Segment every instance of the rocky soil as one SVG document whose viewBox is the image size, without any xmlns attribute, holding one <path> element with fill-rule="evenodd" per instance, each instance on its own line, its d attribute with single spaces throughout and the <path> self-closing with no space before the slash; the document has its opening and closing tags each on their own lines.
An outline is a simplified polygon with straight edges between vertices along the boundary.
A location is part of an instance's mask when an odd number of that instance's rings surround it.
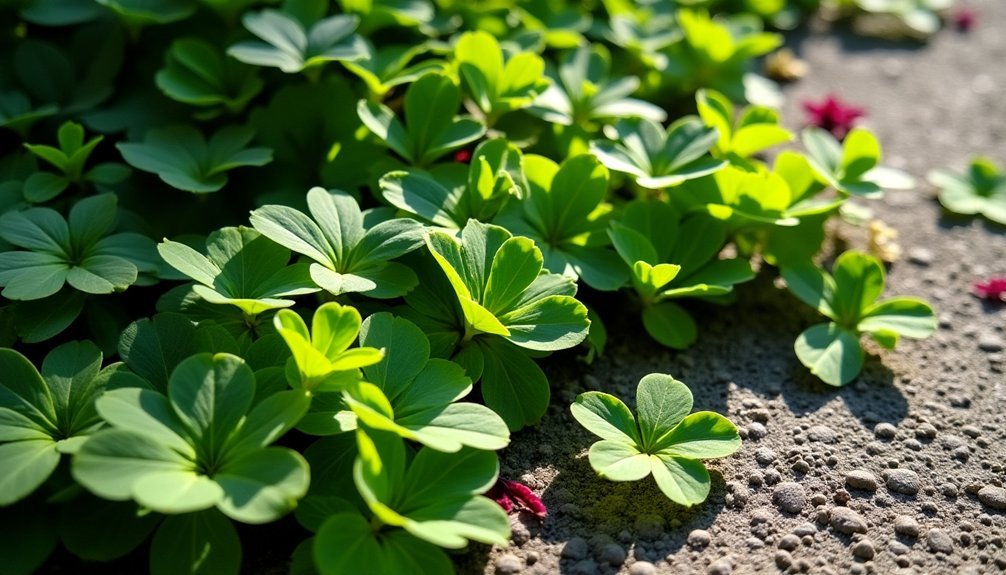
<svg viewBox="0 0 1006 575">
<path fill-rule="evenodd" d="M 786 293 L 768 273 L 740 289 L 736 306 L 696 309 L 702 333 L 694 349 L 675 354 L 645 340 L 633 310 L 599 302 L 610 331 L 610 349 L 589 371 L 572 361 L 549 365 L 555 404 L 539 427 L 519 433 L 503 456 L 503 476 L 523 481 L 543 497 L 550 514 L 541 524 L 531 516 L 513 517 L 514 539 L 509 549 L 487 549 L 459 561 L 461 572 L 593 575 L 676 573 L 1006 573 L 1006 333 L 1006 306 L 981 302 L 970 293 L 972 281 L 991 275 L 1006 275 L 1006 234 L 978 219 L 958 219 L 942 212 L 923 176 L 934 167 L 965 168 L 968 157 L 981 153 L 1006 163 L 1006 2 L 968 0 L 979 13 L 978 27 L 967 35 L 947 28 L 925 46 L 864 39 L 841 31 L 814 31 L 791 36 L 790 45 L 812 66 L 808 78 L 788 88 L 786 117 L 796 129 L 803 114 L 798 103 L 833 93 L 868 110 L 867 124 L 883 141 L 888 164 L 904 169 L 921 179 L 916 191 L 889 193 L 883 201 L 869 203 L 877 216 L 897 231 L 906 255 L 889 269 L 888 293 L 924 296 L 938 308 L 941 329 L 926 341 L 904 340 L 893 353 L 871 346 L 863 375 L 841 390 L 817 383 L 793 356 L 792 343 L 799 331 L 821 319 Z M 629 485 L 598 479 L 585 459 L 593 438 L 573 422 L 567 406 L 581 390 L 601 389 L 631 401 L 638 378 L 650 372 L 668 372 L 692 386 L 696 408 L 725 412 L 740 426 L 745 446 L 733 457 L 712 463 L 714 487 L 707 503 L 688 510 L 669 503 L 650 480 Z M 843 223 L 834 230 L 836 243 L 865 248 L 866 230 Z"/>
</svg>

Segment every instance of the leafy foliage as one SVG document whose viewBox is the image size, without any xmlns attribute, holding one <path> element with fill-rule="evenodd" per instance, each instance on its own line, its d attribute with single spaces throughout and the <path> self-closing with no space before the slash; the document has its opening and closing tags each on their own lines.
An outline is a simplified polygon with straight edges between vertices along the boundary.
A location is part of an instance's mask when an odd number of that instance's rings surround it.
<svg viewBox="0 0 1006 575">
<path fill-rule="evenodd" d="M 49 164 L 57 170 L 59 174 L 41 171 L 33 173 L 24 182 L 23 194 L 25 199 L 33 203 L 41 203 L 49 201 L 63 193 L 71 185 L 82 186 L 86 184 L 95 186 L 100 189 L 120 183 L 130 175 L 129 168 L 120 163 L 109 162 L 96 165 L 85 171 L 84 167 L 95 148 L 102 140 L 103 136 L 97 136 L 85 142 L 83 126 L 70 122 L 65 122 L 58 131 L 58 148 L 40 144 L 24 144 L 25 148 L 35 156 Z"/>
<path fill-rule="evenodd" d="M 172 99 L 201 108 L 198 117 L 211 118 L 223 112 L 238 113 L 263 89 L 264 83 L 258 76 L 254 68 L 242 65 L 224 57 L 212 44 L 199 38 L 182 38 L 174 42 L 165 56 L 165 67 L 157 72 L 155 80 L 159 89 Z"/>
<path fill-rule="evenodd" d="M 722 415 L 707 411 L 692 413 L 693 399 L 691 392 L 684 384 L 665 374 L 649 374 L 640 380 L 636 393 L 637 416 L 618 398 L 602 392 L 587 392 L 579 395 L 571 407 L 574 418 L 589 431 L 602 439 L 591 446 L 588 456 L 591 465 L 599 475 L 613 481 L 636 481 L 652 475 L 658 487 L 671 501 L 687 507 L 703 502 L 710 492 L 710 476 L 701 460 L 728 456 L 740 448 L 741 442 L 736 426 Z"/>
<path fill-rule="evenodd" d="M 277 10 L 267 9 L 257 13 L 246 13 L 242 20 L 244 27 L 261 40 L 241 42 L 229 48 L 228 54 L 245 63 L 260 66 L 275 67 L 286 73 L 297 73 L 323 64 L 330 61 L 351 61 L 363 59 L 367 53 L 361 37 L 353 33 L 360 21 L 356 16 L 341 15 L 305 22 L 293 15 Z"/>
<path fill-rule="evenodd" d="M 992 161 L 986 158 L 974 158 L 966 174 L 962 175 L 945 170 L 933 170 L 928 177 L 929 181 L 940 189 L 939 201 L 948 211 L 966 215 L 979 214 L 999 224 L 1006 225 L 1006 174 L 1000 172 Z"/>
<path fill-rule="evenodd" d="M 860 334 L 867 333 L 882 347 L 893 349 L 901 337 L 924 338 L 932 334 L 938 325 L 931 305 L 917 298 L 897 297 L 877 301 L 883 292 L 885 280 L 883 266 L 876 258 L 861 252 L 849 251 L 842 254 L 835 262 L 833 274 L 829 274 L 809 263 L 801 266 L 783 267 L 782 272 L 790 291 L 797 297 L 830 319 L 829 323 L 811 326 L 796 339 L 795 350 L 800 361 L 827 384 L 840 387 L 853 380 L 863 367 L 864 353 L 860 345 Z"/>
</svg>

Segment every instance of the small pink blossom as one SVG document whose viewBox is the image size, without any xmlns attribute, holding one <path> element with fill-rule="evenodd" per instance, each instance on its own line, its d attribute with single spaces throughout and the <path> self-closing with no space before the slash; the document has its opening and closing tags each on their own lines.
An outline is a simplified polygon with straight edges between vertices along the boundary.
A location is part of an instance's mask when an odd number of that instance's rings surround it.
<svg viewBox="0 0 1006 575">
<path fill-rule="evenodd" d="M 962 6 L 953 16 L 953 23 L 958 30 L 962 32 L 969 32 L 974 28 L 977 23 L 977 13 L 973 10 Z"/>
<path fill-rule="evenodd" d="M 994 301 L 1002 301 L 1006 302 L 1006 277 L 994 277 L 987 280 L 975 282 L 973 286 L 974 292 L 979 298 Z"/>
<path fill-rule="evenodd" d="M 461 149 L 454 152 L 453 157 L 454 161 L 460 163 L 470 163 L 472 156 L 472 151 L 465 149 Z"/>
<path fill-rule="evenodd" d="M 528 487 L 518 482 L 500 478 L 486 495 L 494 500 L 508 513 L 516 511 L 525 510 L 536 516 L 539 520 L 543 520 L 547 514 L 547 509 L 539 497 Z"/>
<path fill-rule="evenodd" d="M 864 109 L 849 105 L 830 94 L 826 99 L 820 102 L 805 101 L 803 105 L 808 117 L 807 124 L 825 129 L 841 141 L 853 127 L 857 119 L 865 115 Z"/>
</svg>

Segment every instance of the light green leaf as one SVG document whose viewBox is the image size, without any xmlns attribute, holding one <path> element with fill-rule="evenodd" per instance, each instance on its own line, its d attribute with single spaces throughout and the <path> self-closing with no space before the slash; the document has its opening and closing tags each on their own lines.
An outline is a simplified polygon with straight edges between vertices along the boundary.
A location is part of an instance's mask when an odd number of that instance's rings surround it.
<svg viewBox="0 0 1006 575">
<path fill-rule="evenodd" d="M 593 444 L 589 451 L 589 461 L 599 476 L 612 481 L 635 481 L 643 478 L 650 474 L 651 468 L 649 456 L 641 452 L 632 444 L 616 440 L 602 440 Z"/>
<path fill-rule="evenodd" d="M 698 504 L 705 500 L 710 490 L 710 480 L 708 472 L 700 461 L 661 454 L 662 455 L 650 455 L 653 476 L 660 490 L 671 500 L 686 507 Z"/>
<path fill-rule="evenodd" d="M 593 391 L 577 395 L 576 401 L 571 406 L 572 415 L 584 428 L 605 440 L 626 442 L 634 444 L 641 443 L 635 419 L 627 406 L 619 399 L 609 394 Z"/>
<path fill-rule="evenodd" d="M 794 345 L 795 352 L 802 363 L 810 369 L 812 373 L 829 385 L 840 386 L 847 384 L 857 376 L 862 368 L 864 357 L 858 335 L 840 327 L 833 323 L 812 326 L 799 335 Z"/>
</svg>

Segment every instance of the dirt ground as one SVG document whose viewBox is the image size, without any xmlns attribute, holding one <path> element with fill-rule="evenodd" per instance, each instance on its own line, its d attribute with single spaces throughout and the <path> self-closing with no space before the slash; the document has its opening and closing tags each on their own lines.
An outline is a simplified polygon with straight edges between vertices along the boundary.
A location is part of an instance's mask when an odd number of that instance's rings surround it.
<svg viewBox="0 0 1006 575">
<path fill-rule="evenodd" d="M 554 404 L 540 426 L 518 434 L 502 456 L 503 476 L 523 481 L 543 497 L 550 514 L 540 525 L 533 517 L 514 517 L 514 540 L 508 549 L 483 550 L 459 560 L 462 573 L 594 574 L 713 573 L 1006 573 L 1006 379 L 1004 375 L 1006 306 L 983 303 L 970 294 L 972 281 L 991 275 L 1006 275 L 1006 234 L 980 220 L 944 215 L 924 174 L 937 167 L 964 168 L 970 155 L 985 154 L 1006 162 L 1006 1 L 968 0 L 979 13 L 978 26 L 968 35 L 948 28 L 924 45 L 864 39 L 838 30 L 794 34 L 788 42 L 810 66 L 809 77 L 787 89 L 785 117 L 795 129 L 804 116 L 799 103 L 832 93 L 869 111 L 864 122 L 883 142 L 888 163 L 920 178 L 916 191 L 888 192 L 884 200 L 869 203 L 878 217 L 898 231 L 906 255 L 889 269 L 888 294 L 922 295 L 937 307 L 941 329 L 927 341 L 904 340 L 893 353 L 870 346 L 865 369 L 856 382 L 840 390 L 815 382 L 794 356 L 791 343 L 802 329 L 822 319 L 775 285 L 767 274 L 739 289 L 738 304 L 724 308 L 694 308 L 701 327 L 698 345 L 684 353 L 672 353 L 640 337 L 638 318 L 620 299 L 602 311 L 611 333 L 608 353 L 589 370 L 572 362 L 549 364 Z M 593 474 L 585 455 L 593 438 L 572 420 L 567 407 L 578 392 L 597 388 L 631 401 L 637 379 L 650 372 L 667 372 L 691 385 L 696 407 L 730 414 L 745 438 L 743 448 L 732 457 L 712 463 L 714 486 L 707 503 L 687 510 L 667 502 L 650 479 L 632 484 L 606 482 Z M 866 230 L 842 223 L 835 236 L 854 247 L 866 247 Z"/>
</svg>

